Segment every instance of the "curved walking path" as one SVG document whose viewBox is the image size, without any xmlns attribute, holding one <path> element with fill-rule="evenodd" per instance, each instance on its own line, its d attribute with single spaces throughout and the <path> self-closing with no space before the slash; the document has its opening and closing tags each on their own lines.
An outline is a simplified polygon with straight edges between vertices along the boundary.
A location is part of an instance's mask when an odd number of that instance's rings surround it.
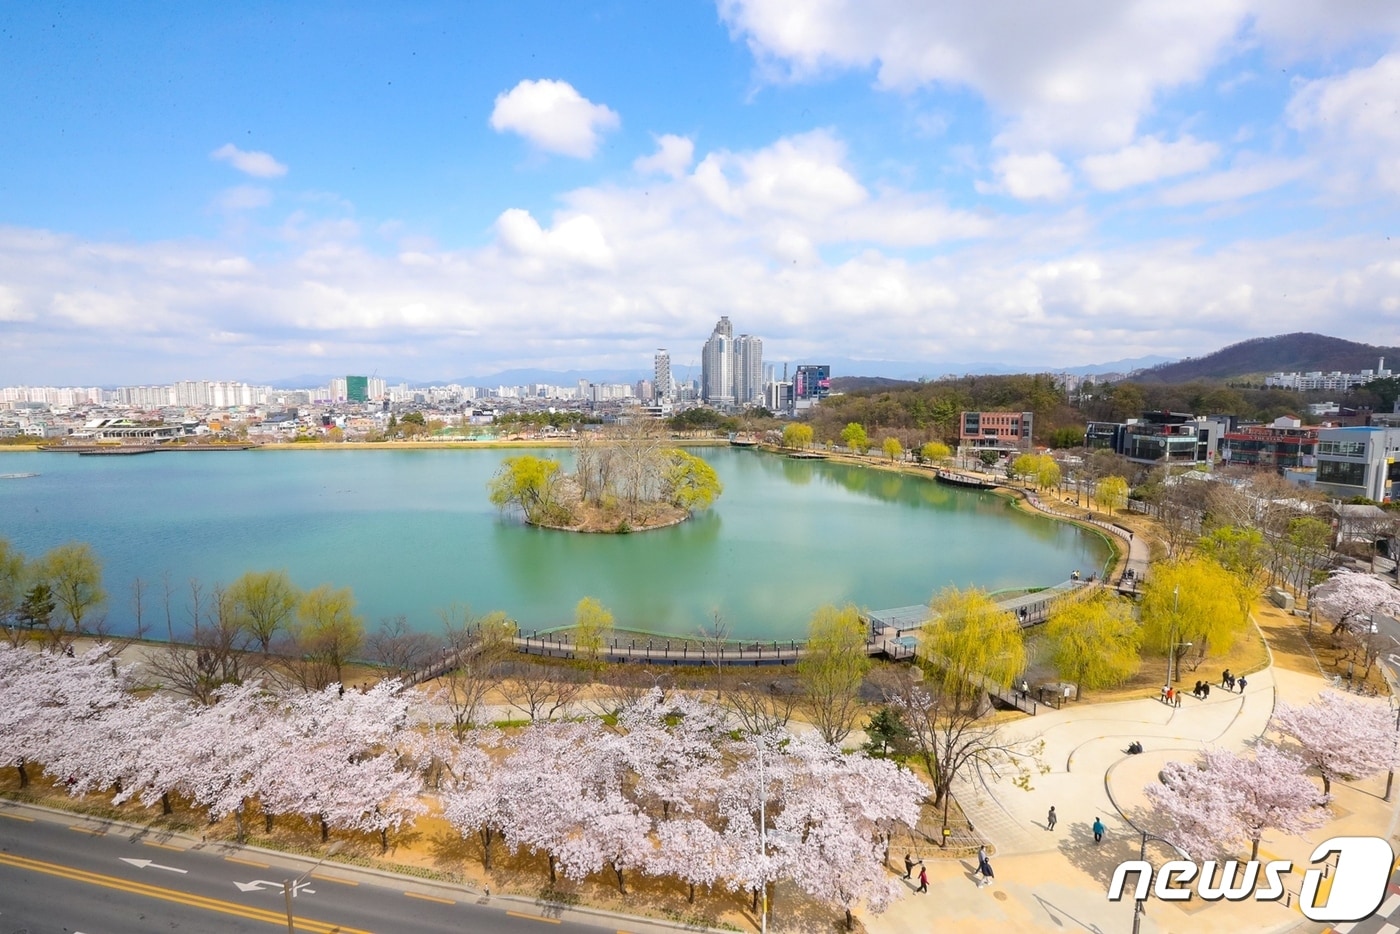
<svg viewBox="0 0 1400 934">
<path fill-rule="evenodd" d="M 901 934 L 929 931 L 1126 932 L 1133 928 L 1133 902 L 1109 902 L 1105 892 L 1116 865 L 1139 856 L 1139 830 L 1161 831 L 1146 808 L 1144 791 L 1168 760 L 1189 761 L 1205 747 L 1244 750 L 1264 733 L 1278 700 L 1305 704 L 1327 685 L 1322 678 L 1272 667 L 1247 674 L 1248 687 L 1243 694 L 1227 692 L 1216 683 L 1207 701 L 1184 695 L 1180 707 L 1169 707 L 1155 696 L 1098 705 L 1079 703 L 1006 724 L 1010 735 L 1044 741 L 1042 760 L 1050 771 L 1032 776 L 1029 791 L 1015 785 L 1013 775 L 970 774 L 957 782 L 954 795 L 972 823 L 989 844 L 996 881 L 978 889 L 971 859 L 929 860 L 930 893 L 910 893 L 882 915 L 863 917 L 868 931 Z M 1296 907 L 1281 903 L 1166 902 L 1150 898 L 1141 925 L 1142 932 L 1190 932 L 1194 934 L 1244 934 L 1248 932 L 1323 932 L 1326 926 L 1306 921 Z M 1385 774 L 1361 782 L 1334 784 L 1333 821 L 1302 838 L 1268 833 L 1261 844 L 1260 859 L 1288 858 L 1301 867 L 1317 842 L 1341 834 L 1385 834 L 1392 821 L 1393 806 L 1381 800 Z M 1108 827 L 1103 843 L 1095 845 L 1090 829 L 1096 817 Z M 1044 824 L 1050 805 L 1056 806 L 1058 823 L 1052 832 Z M 1144 743 L 1144 754 L 1129 756 L 1125 749 L 1133 739 Z M 1219 678 L 1218 670 L 1186 674 L 1188 686 L 1201 676 Z M 1167 855 L 1149 846 L 1149 859 L 1158 866 Z M 1295 893 L 1301 876 L 1293 873 L 1284 880 Z"/>
</svg>

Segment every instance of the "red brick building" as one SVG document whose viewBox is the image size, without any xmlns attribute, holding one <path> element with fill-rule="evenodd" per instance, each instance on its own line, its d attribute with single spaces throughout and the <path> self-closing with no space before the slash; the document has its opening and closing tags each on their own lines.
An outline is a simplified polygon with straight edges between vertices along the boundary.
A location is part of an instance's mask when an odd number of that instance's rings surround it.
<svg viewBox="0 0 1400 934">
<path fill-rule="evenodd" d="M 1027 450 L 1032 446 L 1033 412 L 962 412 L 960 421 L 959 444 L 964 447 L 983 448 L 1007 450 L 1012 449 Z"/>
</svg>

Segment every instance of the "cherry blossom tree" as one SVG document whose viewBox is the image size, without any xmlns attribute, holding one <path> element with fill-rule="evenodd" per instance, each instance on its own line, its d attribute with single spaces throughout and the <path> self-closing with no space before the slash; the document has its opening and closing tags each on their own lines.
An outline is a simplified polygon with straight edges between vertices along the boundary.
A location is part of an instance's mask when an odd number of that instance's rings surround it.
<svg viewBox="0 0 1400 934">
<path fill-rule="evenodd" d="M 1366 777 L 1393 766 L 1396 760 L 1396 732 L 1391 711 L 1386 704 L 1347 697 L 1337 692 L 1325 691 L 1306 707 L 1280 703 L 1276 708 L 1272 724 L 1279 732 L 1298 743 L 1302 759 L 1321 774 L 1324 793 L 1329 794 L 1333 779 L 1353 780 Z"/>
<path fill-rule="evenodd" d="M 1377 613 L 1400 617 L 1400 592 L 1385 581 L 1370 574 L 1341 568 L 1333 573 L 1329 580 L 1317 586 L 1312 593 L 1313 606 L 1324 615 L 1335 621 L 1334 634 L 1346 630 L 1357 632 L 1363 627 L 1368 628 L 1369 617 Z"/>
<path fill-rule="evenodd" d="M 29 781 L 27 763 L 52 761 L 67 752 L 70 735 L 79 732 L 92 736 L 86 726 L 127 701 L 128 672 L 115 666 L 106 646 L 100 645 L 79 656 L 0 645 L 0 762 L 16 766 L 22 789 Z"/>
<path fill-rule="evenodd" d="M 1205 751 L 1199 764 L 1168 762 L 1162 771 L 1162 781 L 1148 786 L 1145 794 L 1171 826 L 1163 835 L 1195 857 L 1227 855 L 1228 848 L 1248 842 L 1251 846 L 1251 860 L 1257 859 L 1259 844 L 1264 832 L 1271 829 L 1298 835 L 1326 823 L 1328 795 L 1320 794 L 1304 773 L 1305 765 L 1301 759 L 1270 745 L 1260 745 L 1253 758 L 1222 750 Z"/>
</svg>

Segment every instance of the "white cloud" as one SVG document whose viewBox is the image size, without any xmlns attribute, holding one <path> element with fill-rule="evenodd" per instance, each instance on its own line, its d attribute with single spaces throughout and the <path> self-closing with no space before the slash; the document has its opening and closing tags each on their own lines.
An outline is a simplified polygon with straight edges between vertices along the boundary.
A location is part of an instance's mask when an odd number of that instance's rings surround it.
<svg viewBox="0 0 1400 934">
<path fill-rule="evenodd" d="M 1185 136 L 1169 144 L 1156 137 L 1148 137 L 1116 151 L 1087 157 L 1079 163 L 1080 169 L 1095 188 L 1105 191 L 1115 191 L 1201 170 L 1209 166 L 1219 152 L 1218 146 L 1208 141 L 1199 141 L 1189 136 Z"/>
<path fill-rule="evenodd" d="M 228 213 L 239 213 L 267 206 L 272 200 L 272 192 L 260 186 L 250 185 L 243 185 L 226 189 L 219 194 L 215 202 L 219 209 Z"/>
<path fill-rule="evenodd" d="M 657 138 L 657 151 L 648 156 L 638 158 L 633 164 L 634 170 L 642 174 L 666 174 L 676 179 L 686 173 L 693 161 L 694 155 L 694 144 L 689 138 L 666 134 Z"/>
<path fill-rule="evenodd" d="M 782 79 L 805 80 L 830 70 L 875 67 L 879 86 L 897 91 L 938 85 L 971 88 L 1011 121 L 1000 140 L 1010 150 L 1062 145 L 1103 149 L 1130 143 L 1140 119 L 1161 92 L 1200 80 L 1232 44 L 1247 12 L 1242 0 L 1185 4 L 1174 0 L 1128 0 L 1108 6 L 1096 3 L 1020 4 L 1011 12 L 999 4 L 931 3 L 926 0 L 829 0 L 819 3 L 792 3 L 787 0 L 720 0 L 721 14 L 735 36 L 742 36 L 767 72 Z"/>
<path fill-rule="evenodd" d="M 1244 153 L 1230 168 L 1178 184 L 1161 193 L 1160 202 L 1172 206 L 1235 201 L 1288 184 L 1305 176 L 1311 167 L 1308 162 L 1297 160 L 1258 158 Z"/>
<path fill-rule="evenodd" d="M 1329 178 L 1332 187 L 1366 190 L 1366 179 L 1372 178 L 1391 193 L 1400 193 L 1400 53 L 1392 53 L 1381 58 L 1371 66 L 1358 68 L 1340 75 L 1306 82 L 1299 87 L 1287 108 L 1287 120 L 1294 129 L 1320 138 L 1323 149 L 1336 171 Z"/>
<path fill-rule="evenodd" d="M 287 166 L 279 162 L 267 152 L 242 150 L 231 143 L 227 143 L 210 153 L 210 157 L 217 161 L 227 162 L 240 172 L 259 178 L 274 178 L 283 176 L 288 172 Z"/>
<path fill-rule="evenodd" d="M 992 166 L 998 182 L 990 185 L 983 182 L 976 183 L 977 190 L 982 193 L 1003 192 L 1020 200 L 1056 200 L 1068 195 L 1073 186 L 1072 180 L 1063 163 L 1049 151 L 1027 154 L 1007 154 L 997 159 Z"/>
<path fill-rule="evenodd" d="M 560 221 L 547 231 L 524 209 L 508 209 L 497 219 L 496 228 L 501 244 L 512 252 L 528 259 L 566 262 L 582 266 L 605 269 L 612 265 L 613 256 L 598 220 L 588 215 L 576 215 Z"/>
<path fill-rule="evenodd" d="M 582 96 L 568 82 L 548 79 L 520 81 L 513 89 L 497 95 L 489 124 L 497 132 L 515 132 L 524 137 L 541 150 L 579 158 L 590 158 L 595 151 L 602 131 L 616 128 L 620 122 L 619 116 L 607 106 L 593 103 Z"/>
</svg>

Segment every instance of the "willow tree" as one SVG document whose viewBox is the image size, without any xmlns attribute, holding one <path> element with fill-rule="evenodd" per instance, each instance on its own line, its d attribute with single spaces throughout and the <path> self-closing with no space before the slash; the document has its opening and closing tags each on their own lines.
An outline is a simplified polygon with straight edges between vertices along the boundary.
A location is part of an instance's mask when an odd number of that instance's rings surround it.
<svg viewBox="0 0 1400 934">
<path fill-rule="evenodd" d="M 271 644 L 278 632 L 286 629 L 295 615 L 301 595 L 284 570 L 258 572 L 248 571 L 231 584 L 226 593 L 239 620 L 265 653 L 269 652 Z"/>
<path fill-rule="evenodd" d="M 923 629 L 921 652 L 934 669 L 934 679 L 941 695 L 961 706 L 979 706 L 987 686 L 1005 690 L 1024 669 L 1026 656 L 1022 629 L 1015 614 L 999 606 L 984 589 L 972 588 L 965 590 L 950 586 L 936 594 L 930 604 L 932 616 Z"/>
<path fill-rule="evenodd" d="M 606 645 L 612 630 L 614 622 L 613 614 L 608 610 L 595 598 L 586 596 L 580 600 L 575 609 L 575 623 L 573 633 L 573 641 L 578 653 L 590 661 L 596 661 Z"/>
<path fill-rule="evenodd" d="M 300 685 L 307 690 L 320 690 L 335 682 L 343 682 L 343 668 L 362 647 L 365 637 L 364 619 L 355 613 L 355 600 L 351 588 L 334 589 L 328 584 L 323 584 L 306 593 L 299 603 L 297 613 L 298 620 L 293 630 L 295 648 L 299 661 L 296 672 Z"/>
<path fill-rule="evenodd" d="M 1080 691 L 1118 686 L 1137 672 L 1141 664 L 1142 625 L 1136 618 L 1131 604 L 1115 596 L 1101 594 L 1093 599 L 1062 603 L 1049 616 L 1044 632 L 1050 647 L 1052 663 L 1062 679 L 1075 683 Z"/>
<path fill-rule="evenodd" d="M 1127 481 L 1122 476 L 1108 476 L 1101 480 L 1097 485 L 1094 492 L 1094 502 L 1111 514 L 1115 509 L 1121 509 L 1126 505 L 1129 489 Z"/>
<path fill-rule="evenodd" d="M 862 453 L 869 449 L 870 443 L 866 430 L 859 422 L 849 422 L 841 432 L 841 438 L 844 444 L 852 451 Z"/>
<path fill-rule="evenodd" d="M 1165 653 L 1175 652 L 1178 658 L 1183 654 L 1184 643 L 1192 643 L 1203 656 L 1208 651 L 1227 652 L 1249 622 L 1240 613 L 1236 590 L 1240 585 L 1238 579 L 1210 557 L 1197 556 L 1154 565 L 1152 574 L 1144 584 L 1139 610 L 1143 625 L 1143 642 L 1148 648 Z"/>
<path fill-rule="evenodd" d="M 903 448 L 899 440 L 893 437 L 886 437 L 882 443 L 882 449 L 887 458 L 893 461 L 899 458 L 903 455 Z"/>
<path fill-rule="evenodd" d="M 866 652 L 867 628 L 856 606 L 848 604 L 840 609 L 830 604 L 819 607 L 810 618 L 805 655 L 798 661 L 797 672 L 801 686 L 803 706 L 823 739 L 833 745 L 838 745 L 849 735 L 859 714 L 859 690 L 871 663 Z"/>
<path fill-rule="evenodd" d="M 102 585 L 101 563 L 88 544 L 82 543 L 70 543 L 56 547 L 43 555 L 38 562 L 37 574 L 51 589 L 54 600 L 72 625 L 72 636 L 82 633 L 83 622 L 89 612 L 101 606 L 107 600 Z"/>
<path fill-rule="evenodd" d="M 669 451 L 669 462 L 664 475 L 663 492 L 667 500 L 674 505 L 689 511 L 708 508 L 722 491 L 722 486 L 715 471 L 708 462 L 677 447 Z"/>
<path fill-rule="evenodd" d="M 795 449 L 806 449 L 813 443 L 813 430 L 810 425 L 802 423 L 791 423 L 784 427 L 782 434 L 782 442 L 784 447 Z"/>
<path fill-rule="evenodd" d="M 559 488 L 559 463 L 553 460 L 526 455 L 505 458 L 500 468 L 488 483 L 490 501 L 499 508 L 514 506 L 520 508 L 527 522 L 537 524 L 565 519 Z"/>
<path fill-rule="evenodd" d="M 952 457 L 952 452 L 948 445 L 935 441 L 931 441 L 924 444 L 920 450 L 920 454 L 924 460 L 934 463 L 939 463 L 947 460 Z"/>
<path fill-rule="evenodd" d="M 1242 617 L 1247 622 L 1250 609 L 1262 593 L 1268 574 L 1270 553 L 1262 532 L 1257 529 L 1234 526 L 1220 526 L 1203 536 L 1198 546 L 1201 554 L 1214 560 L 1235 578 L 1236 584 L 1232 591 Z"/>
</svg>

